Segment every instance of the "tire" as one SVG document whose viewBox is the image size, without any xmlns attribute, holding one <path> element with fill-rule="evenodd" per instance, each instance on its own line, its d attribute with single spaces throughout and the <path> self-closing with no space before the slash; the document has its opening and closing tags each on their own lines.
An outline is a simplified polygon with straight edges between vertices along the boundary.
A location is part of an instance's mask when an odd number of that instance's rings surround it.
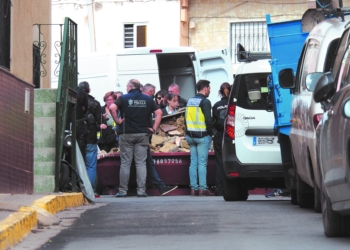
<svg viewBox="0 0 350 250">
<path fill-rule="evenodd" d="M 291 192 L 291 204 L 294 205 L 298 205 L 297 196 L 297 191 L 296 189 L 292 189 Z"/>
<path fill-rule="evenodd" d="M 320 190 L 315 181 L 314 183 L 314 210 L 316 213 L 320 213 L 322 212 L 321 207 L 321 195 Z"/>
<path fill-rule="evenodd" d="M 330 200 L 327 195 L 324 186 L 322 186 L 322 214 L 324 229 L 324 234 L 328 237 L 338 237 L 343 236 L 342 231 L 342 219 L 341 215 L 337 213 L 332 210 L 332 206 Z M 323 183 L 322 181 L 322 185 L 324 185 Z"/>
<path fill-rule="evenodd" d="M 227 179 L 224 175 L 223 182 L 223 197 L 225 201 L 237 201 L 241 200 L 241 192 L 239 188 L 239 183 L 237 179 L 230 179 L 232 180 Z"/>
<path fill-rule="evenodd" d="M 244 188 L 240 188 L 240 199 L 238 200 L 242 201 L 246 201 L 248 199 L 249 193 L 248 195 L 248 190 Z"/>
<path fill-rule="evenodd" d="M 302 208 L 313 208 L 314 206 L 314 196 L 313 192 L 310 192 L 310 188 L 311 189 L 306 183 L 302 181 L 297 172 L 296 176 L 297 188 L 297 201 L 298 205 Z"/>
<path fill-rule="evenodd" d="M 60 170 L 59 181 L 59 191 L 64 191 L 62 192 L 68 191 L 69 184 L 70 180 L 69 173 L 69 167 L 65 162 L 61 162 Z"/>
</svg>

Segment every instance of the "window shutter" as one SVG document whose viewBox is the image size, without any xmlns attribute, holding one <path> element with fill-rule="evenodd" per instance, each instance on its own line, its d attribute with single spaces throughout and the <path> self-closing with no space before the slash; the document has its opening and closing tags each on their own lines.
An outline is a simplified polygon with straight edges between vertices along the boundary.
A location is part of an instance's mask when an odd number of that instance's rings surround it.
<svg viewBox="0 0 350 250">
<path fill-rule="evenodd" d="M 134 25 L 132 24 L 125 24 L 124 27 L 124 48 L 133 48 L 134 46 Z"/>
</svg>

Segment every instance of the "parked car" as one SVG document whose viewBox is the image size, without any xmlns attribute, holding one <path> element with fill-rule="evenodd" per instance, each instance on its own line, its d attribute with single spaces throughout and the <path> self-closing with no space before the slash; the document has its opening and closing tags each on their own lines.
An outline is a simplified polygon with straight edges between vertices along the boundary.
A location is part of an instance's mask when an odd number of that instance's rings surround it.
<svg viewBox="0 0 350 250">
<path fill-rule="evenodd" d="M 250 53 L 244 50 L 242 46 L 238 44 L 238 60 L 244 62 L 239 67 L 236 74 L 233 86 L 230 92 L 227 111 L 225 122 L 225 134 L 223 140 L 223 151 L 224 185 L 223 196 L 226 201 L 234 201 L 247 200 L 248 194 L 247 190 L 259 187 L 284 187 L 284 177 L 281 157 L 280 148 L 274 128 L 275 119 L 273 110 L 272 97 L 268 88 L 268 78 L 271 73 L 271 67 L 268 60 L 263 58 L 267 58 L 271 55 L 265 55 Z"/>
<path fill-rule="evenodd" d="M 313 96 L 315 101 L 321 103 L 324 113 L 321 121 L 317 129 L 318 141 L 317 147 L 321 173 L 322 195 L 322 215 L 325 235 L 329 237 L 344 236 L 350 236 L 350 160 L 350 62 L 349 33 L 350 27 L 347 27 L 342 36 L 335 57 L 334 66 L 331 71 L 324 74 L 319 78 L 314 72 L 310 78 L 312 83 L 316 82 Z"/>
<path fill-rule="evenodd" d="M 350 20 L 350 17 L 346 16 L 344 21 L 340 18 L 333 18 L 323 21 L 314 27 L 309 34 L 305 42 L 299 61 L 296 73 L 295 81 L 293 81 L 293 70 L 291 69 L 281 71 L 281 75 L 290 70 L 289 79 L 284 78 L 285 81 L 281 81 L 281 87 L 291 89 L 292 96 L 291 119 L 292 124 L 290 132 L 290 139 L 293 163 L 296 174 L 296 184 L 297 202 L 300 207 L 313 207 L 315 211 L 321 212 L 321 204 L 319 168 L 317 163 L 316 144 L 316 134 L 315 130 L 322 117 L 322 112 L 321 105 L 313 101 L 312 94 L 315 86 L 312 82 L 308 74 L 315 72 L 326 72 L 331 69 L 336 49 L 341 35 L 345 28 L 345 21 Z M 287 87 L 286 83 L 292 83 Z M 312 76 L 317 78 L 317 75 Z"/>
</svg>

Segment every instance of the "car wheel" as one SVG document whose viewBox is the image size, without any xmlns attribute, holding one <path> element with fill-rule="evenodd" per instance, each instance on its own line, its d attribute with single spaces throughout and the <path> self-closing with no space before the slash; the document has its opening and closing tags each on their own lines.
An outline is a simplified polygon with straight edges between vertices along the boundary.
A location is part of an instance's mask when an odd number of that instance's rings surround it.
<svg viewBox="0 0 350 250">
<path fill-rule="evenodd" d="M 310 192 L 310 188 L 311 189 L 306 183 L 301 180 L 298 174 L 296 175 L 297 187 L 297 201 L 298 205 L 302 208 L 312 208 L 314 205 L 314 196 L 313 192 Z"/>
<path fill-rule="evenodd" d="M 314 211 L 318 213 L 319 213 L 323 212 L 321 210 L 321 195 L 320 190 L 315 181 L 314 182 Z"/>
<path fill-rule="evenodd" d="M 328 237 L 338 237 L 343 236 L 342 233 L 342 219 L 341 215 L 337 213 L 332 210 L 332 206 L 327 194 L 326 193 L 324 186 L 322 186 L 322 214 L 324 229 L 324 234 Z M 322 181 L 322 185 L 324 185 L 323 183 Z"/>
<path fill-rule="evenodd" d="M 249 193 L 248 195 L 248 190 L 244 188 L 240 188 L 240 199 L 238 200 L 242 201 L 246 201 L 248 199 Z"/>
<path fill-rule="evenodd" d="M 292 189 L 291 192 L 291 204 L 294 205 L 298 205 L 297 198 L 297 190 L 296 189 Z"/>
<path fill-rule="evenodd" d="M 223 197 L 225 201 L 239 201 L 241 197 L 241 193 L 239 187 L 239 180 L 235 179 L 232 179 L 230 180 L 225 177 L 223 179 Z"/>
</svg>

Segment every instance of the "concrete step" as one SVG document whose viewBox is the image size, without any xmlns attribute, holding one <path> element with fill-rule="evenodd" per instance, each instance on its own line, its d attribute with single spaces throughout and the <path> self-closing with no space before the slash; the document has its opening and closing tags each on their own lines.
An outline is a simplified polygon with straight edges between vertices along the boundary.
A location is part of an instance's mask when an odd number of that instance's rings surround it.
<svg viewBox="0 0 350 250">
<path fill-rule="evenodd" d="M 55 185 L 54 176 L 54 175 L 35 175 L 34 178 L 34 191 L 35 193 L 42 192 L 54 192 Z"/>
<path fill-rule="evenodd" d="M 34 117 L 56 117 L 56 103 L 34 103 Z"/>
<path fill-rule="evenodd" d="M 56 121 L 55 117 L 35 117 L 34 120 L 34 132 L 55 132 L 56 128 Z"/>
<path fill-rule="evenodd" d="M 34 102 L 37 103 L 54 103 L 56 102 L 57 90 L 58 89 L 35 89 L 34 92 Z"/>
<path fill-rule="evenodd" d="M 55 161 L 55 148 L 38 148 L 34 147 L 34 162 L 51 162 Z"/>
<path fill-rule="evenodd" d="M 34 147 L 37 148 L 51 148 L 56 146 L 55 143 L 55 141 L 56 133 L 52 132 L 34 132 Z"/>
<path fill-rule="evenodd" d="M 49 162 L 34 162 L 34 175 L 54 175 L 55 173 L 55 162 L 53 161 Z"/>
</svg>

